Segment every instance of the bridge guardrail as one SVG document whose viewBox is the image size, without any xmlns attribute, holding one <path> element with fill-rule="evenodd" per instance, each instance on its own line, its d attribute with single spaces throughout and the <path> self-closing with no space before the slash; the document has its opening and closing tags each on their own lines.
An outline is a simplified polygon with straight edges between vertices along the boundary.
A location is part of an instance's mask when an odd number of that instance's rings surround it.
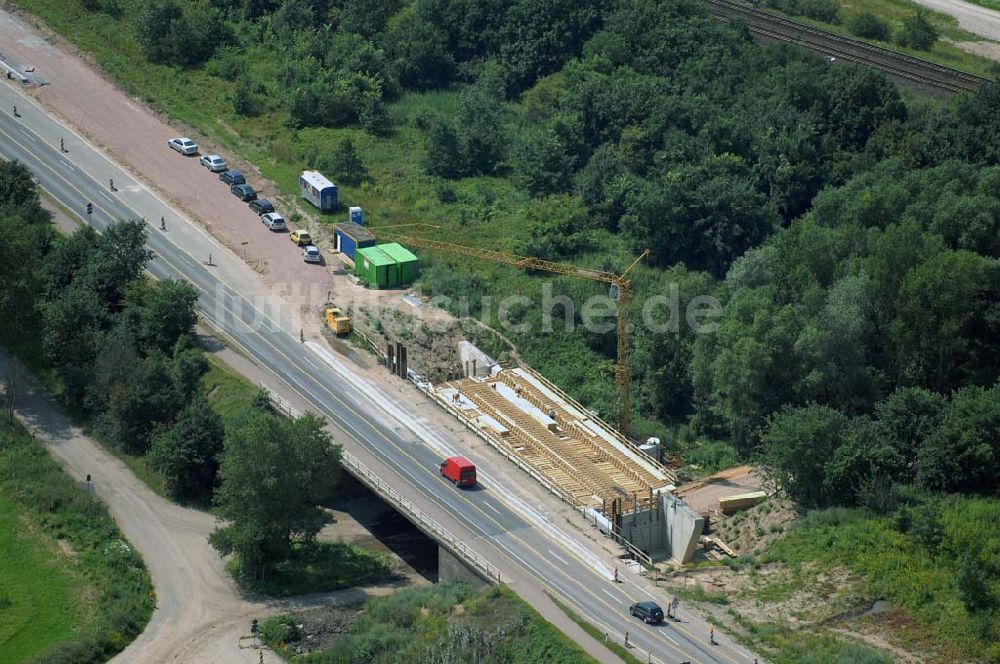
<svg viewBox="0 0 1000 664">
<path fill-rule="evenodd" d="M 370 469 L 356 457 L 343 449 L 342 454 L 342 465 L 360 481 L 406 515 L 416 525 L 430 534 L 441 544 L 454 554 L 465 560 L 482 573 L 483 577 L 493 584 L 501 584 L 501 574 L 499 569 L 437 522 L 425 514 L 415 505 Z M 261 383 L 261 387 L 265 389 L 274 408 L 288 417 L 296 418 L 302 415 L 284 399 Z"/>
</svg>

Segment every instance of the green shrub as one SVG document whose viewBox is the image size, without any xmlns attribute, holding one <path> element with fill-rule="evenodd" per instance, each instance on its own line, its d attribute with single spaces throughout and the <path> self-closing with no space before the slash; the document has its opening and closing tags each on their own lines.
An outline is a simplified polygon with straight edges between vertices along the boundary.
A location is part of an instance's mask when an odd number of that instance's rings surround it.
<svg viewBox="0 0 1000 664">
<path fill-rule="evenodd" d="M 889 23 L 870 12 L 866 11 L 852 17 L 848 22 L 848 28 L 850 32 L 859 37 L 884 41 L 888 41 L 891 36 L 891 31 Z"/>
<path fill-rule="evenodd" d="M 289 643 L 300 639 L 301 635 L 296 625 L 292 616 L 288 615 L 270 617 L 259 624 L 259 633 L 261 640 L 273 648 L 276 648 Z"/>
<path fill-rule="evenodd" d="M 920 10 L 903 19 L 903 24 L 897 35 L 897 43 L 902 46 L 926 51 L 931 49 L 938 39 L 940 35 L 937 29 L 931 22 L 925 12 Z"/>
</svg>

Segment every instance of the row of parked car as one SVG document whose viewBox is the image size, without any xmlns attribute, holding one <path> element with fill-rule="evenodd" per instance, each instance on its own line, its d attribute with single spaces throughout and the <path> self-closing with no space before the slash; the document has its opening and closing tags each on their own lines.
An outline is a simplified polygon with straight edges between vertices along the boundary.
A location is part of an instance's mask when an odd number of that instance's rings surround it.
<svg viewBox="0 0 1000 664">
<path fill-rule="evenodd" d="M 230 169 L 224 158 L 215 154 L 201 156 L 199 162 L 211 172 L 218 173 L 219 180 L 228 185 L 232 194 L 248 204 L 251 210 L 258 214 L 263 224 L 272 231 L 286 231 L 287 227 L 283 216 L 277 212 L 269 200 L 258 197 L 258 193 L 246 180 L 245 176 L 238 170 Z M 322 259 L 319 249 L 313 244 L 309 232 L 298 230 L 289 234 L 290 239 L 302 249 L 303 259 L 310 263 L 320 263 Z M 168 140 L 168 146 L 183 155 L 192 156 L 198 153 L 198 146 L 188 138 L 179 137 Z"/>
</svg>

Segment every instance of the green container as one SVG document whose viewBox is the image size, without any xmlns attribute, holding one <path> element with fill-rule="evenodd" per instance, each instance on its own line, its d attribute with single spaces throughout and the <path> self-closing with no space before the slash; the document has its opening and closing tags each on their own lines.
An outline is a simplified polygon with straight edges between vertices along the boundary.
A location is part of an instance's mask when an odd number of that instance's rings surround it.
<svg viewBox="0 0 1000 664">
<path fill-rule="evenodd" d="M 376 246 L 397 263 L 399 285 L 407 285 L 412 284 L 419 274 L 419 260 L 413 253 L 398 243 L 389 243 Z"/>
<path fill-rule="evenodd" d="M 377 246 L 358 248 L 355 254 L 355 274 L 369 285 L 379 289 L 393 287 L 399 284 L 398 269 L 395 260 L 389 256 Z"/>
</svg>

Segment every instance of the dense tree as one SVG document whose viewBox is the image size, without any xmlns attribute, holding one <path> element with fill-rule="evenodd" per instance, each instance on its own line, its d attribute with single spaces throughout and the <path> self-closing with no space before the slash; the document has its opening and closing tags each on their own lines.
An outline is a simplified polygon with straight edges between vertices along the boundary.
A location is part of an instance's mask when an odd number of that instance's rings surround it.
<svg viewBox="0 0 1000 664">
<path fill-rule="evenodd" d="M 322 157 L 318 165 L 324 170 L 338 177 L 345 182 L 353 184 L 358 184 L 368 176 L 368 172 L 352 141 L 344 138 L 326 157 Z"/>
<path fill-rule="evenodd" d="M 869 11 L 862 11 L 851 18 L 847 23 L 848 29 L 855 35 L 863 38 L 872 39 L 883 41 L 888 41 L 891 36 L 891 30 L 889 24 L 884 20 Z"/>
<path fill-rule="evenodd" d="M 273 564 L 286 558 L 293 541 L 310 541 L 323 524 L 325 515 L 316 505 L 328 496 L 339 475 L 340 448 L 332 443 L 320 418 L 308 415 L 296 420 L 284 420 L 265 413 L 253 414 L 241 427 L 227 435 L 219 473 L 220 485 L 214 496 L 220 512 L 230 522 L 211 535 L 212 544 L 223 554 L 234 553 L 238 555 L 242 573 L 257 579 L 263 578 Z"/>
<path fill-rule="evenodd" d="M 212 56 L 216 48 L 228 38 L 227 29 L 218 10 L 206 1 L 191 3 L 187 11 L 175 0 L 156 0 L 144 7 L 136 18 L 135 35 L 146 58 L 155 63 L 170 65 L 189 66 L 201 63 Z"/>
<path fill-rule="evenodd" d="M 461 176 L 465 171 L 464 158 L 457 133 L 453 125 L 446 119 L 438 116 L 430 119 L 427 134 L 427 150 L 425 162 L 425 167 L 430 174 L 449 179 Z"/>
<path fill-rule="evenodd" d="M 924 385 L 941 389 L 970 380 L 980 383 L 990 380 L 1000 371 L 995 340 L 1000 337 L 1000 318 L 996 309 L 1000 296 L 1000 266 L 997 262 L 968 251 L 947 251 L 933 257 L 907 274 L 900 288 L 897 316 L 891 327 L 891 338 L 896 345 L 902 383 Z"/>
<path fill-rule="evenodd" d="M 169 358 L 157 352 L 140 361 L 126 380 L 114 387 L 108 396 L 106 409 L 98 415 L 99 426 L 107 437 L 120 449 L 130 454 L 144 454 L 148 448 L 150 434 L 158 424 L 170 424 L 184 403 L 176 383 Z"/>
<path fill-rule="evenodd" d="M 39 207 L 39 197 L 37 188 L 30 170 L 23 164 L 17 160 L 10 161 L 2 160 L 0 164 L 0 207 L 7 208 L 19 208 L 24 206 Z"/>
<path fill-rule="evenodd" d="M 807 508 L 826 507 L 837 500 L 827 481 L 827 465 L 842 442 L 842 437 L 848 425 L 848 419 L 842 413 L 824 406 L 812 405 L 799 408 L 783 410 L 770 419 L 761 440 L 761 461 L 773 474 L 781 488 L 797 503 Z"/>
<path fill-rule="evenodd" d="M 900 45 L 920 50 L 930 50 L 939 37 L 936 27 L 932 24 L 924 11 L 919 10 L 903 19 L 901 28 L 897 36 L 897 41 Z"/>
<path fill-rule="evenodd" d="M 1000 488 L 1000 385 L 991 388 L 967 387 L 954 393 L 942 416 L 941 424 L 921 445 L 917 467 L 917 481 L 927 489 L 955 492 L 972 492 L 995 494 Z"/>
<path fill-rule="evenodd" d="M 177 342 L 183 335 L 191 334 L 197 321 L 196 304 L 199 294 L 189 282 L 169 279 L 131 290 L 126 306 L 135 312 L 137 337 L 145 351 L 158 350 L 164 353 L 172 353 Z"/>
<path fill-rule="evenodd" d="M 411 7 L 403 12 L 403 15 L 386 34 L 386 47 L 401 86 L 411 89 L 422 90 L 443 87 L 453 80 L 456 67 L 454 57 L 447 47 L 445 32 L 441 27 L 419 16 L 416 9 Z"/>
<path fill-rule="evenodd" d="M 223 449 L 224 429 L 222 419 L 214 412 L 203 394 L 198 394 L 180 411 L 173 426 L 162 429 L 152 438 L 149 454 L 150 463 L 165 476 L 167 492 L 176 498 L 189 499 L 209 495 L 215 482 L 218 469 L 217 458 Z"/>
<path fill-rule="evenodd" d="M 763 196 L 754 189 L 747 176 L 746 165 L 740 158 L 730 155 L 715 158 L 701 166 L 676 169 L 657 182 L 649 182 L 633 191 L 626 202 L 627 212 L 620 223 L 635 245 L 651 248 L 656 263 L 661 265 L 682 262 L 689 267 L 722 275 L 732 261 L 769 234 L 776 222 Z"/>
</svg>

